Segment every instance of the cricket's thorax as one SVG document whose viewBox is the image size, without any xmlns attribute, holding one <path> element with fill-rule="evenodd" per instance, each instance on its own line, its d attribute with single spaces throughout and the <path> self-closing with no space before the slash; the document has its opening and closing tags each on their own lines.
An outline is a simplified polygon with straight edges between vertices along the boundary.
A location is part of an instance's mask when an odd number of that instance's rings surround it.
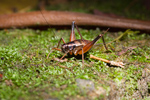
<svg viewBox="0 0 150 100">
<path fill-rule="evenodd" d="M 63 44 L 61 47 L 63 53 L 70 53 L 72 55 L 73 52 L 75 56 L 76 54 L 77 56 L 77 51 L 81 49 L 89 42 L 91 41 L 87 40 L 84 40 L 78 39 L 80 40 L 76 40 Z"/>
</svg>

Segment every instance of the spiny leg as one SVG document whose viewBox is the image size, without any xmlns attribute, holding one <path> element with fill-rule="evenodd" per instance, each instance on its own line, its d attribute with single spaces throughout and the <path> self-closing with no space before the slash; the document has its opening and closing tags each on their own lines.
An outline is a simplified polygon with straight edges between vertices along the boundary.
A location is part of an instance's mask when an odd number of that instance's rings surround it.
<svg viewBox="0 0 150 100">
<path fill-rule="evenodd" d="M 84 66 L 84 51 L 82 47 L 82 69 Z"/>
<path fill-rule="evenodd" d="M 59 59 L 61 60 L 69 53 L 67 52 Z"/>
<path fill-rule="evenodd" d="M 105 48 L 108 52 L 108 49 L 105 43 L 104 37 L 102 35 L 102 40 Z"/>
<path fill-rule="evenodd" d="M 77 30 L 82 40 L 83 40 L 82 36 L 76 24 L 75 25 Z"/>
<path fill-rule="evenodd" d="M 61 51 L 61 49 L 57 48 L 52 48 L 52 49 L 47 56 L 47 60 L 49 56 L 52 51 L 55 50 Z"/>
<path fill-rule="evenodd" d="M 64 45 L 65 43 L 65 42 L 63 38 L 61 38 L 58 43 L 57 48 L 59 47 L 61 41 L 63 41 Z"/>
<path fill-rule="evenodd" d="M 108 49 L 105 42 L 104 37 L 105 36 L 102 36 L 102 40 L 105 48 L 108 52 Z M 110 28 L 109 28 L 105 31 L 107 32 Z M 104 32 L 104 34 L 105 34 L 105 33 Z"/>
<path fill-rule="evenodd" d="M 105 34 L 109 29 L 109 27 L 104 33 L 104 34 L 100 34 L 92 41 L 86 44 L 83 48 L 84 53 L 85 53 L 90 50 L 93 45 Z M 82 50 L 80 50 L 76 53 L 79 54 L 81 55 L 82 54 Z"/>
<path fill-rule="evenodd" d="M 47 56 L 47 60 L 49 56 L 52 51 L 55 50 L 61 51 L 62 50 L 58 48 L 59 46 L 61 41 L 63 41 L 64 44 L 65 42 L 63 38 L 61 38 L 58 43 L 57 48 L 52 48 L 52 49 Z"/>
<path fill-rule="evenodd" d="M 82 36 L 76 24 L 75 23 L 75 21 L 73 21 L 72 24 L 72 29 L 70 37 L 70 41 L 72 41 L 76 40 L 74 29 L 74 25 L 75 25 L 77 30 L 82 40 L 83 40 Z"/>
<path fill-rule="evenodd" d="M 70 36 L 70 42 L 76 40 L 74 29 L 75 20 L 74 22 L 73 20 L 72 24 L 72 28 Z"/>
<path fill-rule="evenodd" d="M 67 51 L 59 60 L 62 60 L 68 53 Z M 56 64 L 57 65 L 59 62 L 56 63 Z"/>
</svg>

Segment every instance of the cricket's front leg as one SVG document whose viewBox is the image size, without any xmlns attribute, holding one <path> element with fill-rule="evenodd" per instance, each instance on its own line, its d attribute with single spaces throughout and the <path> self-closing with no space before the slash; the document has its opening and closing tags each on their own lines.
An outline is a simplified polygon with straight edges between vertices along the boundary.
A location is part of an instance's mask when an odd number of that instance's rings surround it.
<svg viewBox="0 0 150 100">
<path fill-rule="evenodd" d="M 58 48 L 62 40 L 64 44 L 65 42 L 63 38 L 61 38 L 58 43 L 57 47 L 56 48 L 52 48 L 52 49 L 47 56 L 47 60 L 49 56 L 52 51 L 55 50 L 62 51 L 62 50 Z"/>
</svg>

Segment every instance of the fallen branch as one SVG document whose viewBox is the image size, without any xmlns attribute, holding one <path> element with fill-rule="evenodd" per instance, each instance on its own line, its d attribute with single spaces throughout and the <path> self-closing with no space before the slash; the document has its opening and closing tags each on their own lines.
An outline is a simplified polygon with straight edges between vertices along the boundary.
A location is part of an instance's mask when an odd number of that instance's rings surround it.
<svg viewBox="0 0 150 100">
<path fill-rule="evenodd" d="M 124 66 L 123 62 L 119 62 L 111 61 L 104 59 L 91 55 L 90 54 L 90 58 L 102 61 L 109 64 L 113 66 L 115 66 L 119 67 L 124 68 Z"/>
<path fill-rule="evenodd" d="M 17 13 L 6 15 L 0 15 L 0 28 L 10 28 L 35 26 L 49 25 L 46 23 L 48 22 L 50 26 L 51 25 L 71 25 L 71 22 L 74 21 L 75 21 L 77 25 L 90 26 L 99 26 L 115 28 L 132 29 L 136 29 L 141 30 L 150 31 L 150 21 L 146 21 L 130 19 L 122 18 L 107 17 L 94 15 L 90 14 L 80 13 L 75 12 L 59 11 L 42 11 L 43 15 L 42 17 L 42 15 L 40 11 L 34 11 L 36 12 L 21 13 Z M 44 15 L 45 19 L 43 18 Z M 46 18 L 47 22 L 45 20 Z"/>
</svg>

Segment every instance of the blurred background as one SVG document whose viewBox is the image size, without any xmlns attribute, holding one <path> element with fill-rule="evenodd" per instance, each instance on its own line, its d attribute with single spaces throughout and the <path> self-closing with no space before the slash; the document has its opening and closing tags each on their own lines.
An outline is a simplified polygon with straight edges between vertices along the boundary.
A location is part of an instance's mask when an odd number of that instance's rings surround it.
<svg viewBox="0 0 150 100">
<path fill-rule="evenodd" d="M 146 20 L 150 20 L 150 0 L 31 0 L 1 0 L 0 3 L 0 14 L 7 14 L 19 12 L 19 13 L 23 12 L 27 12 L 39 10 L 55 10 L 68 11 L 79 12 L 90 13 L 99 14 L 103 14 L 103 12 L 108 13 L 109 13 L 110 16 L 118 16 L 130 18 Z"/>
</svg>

